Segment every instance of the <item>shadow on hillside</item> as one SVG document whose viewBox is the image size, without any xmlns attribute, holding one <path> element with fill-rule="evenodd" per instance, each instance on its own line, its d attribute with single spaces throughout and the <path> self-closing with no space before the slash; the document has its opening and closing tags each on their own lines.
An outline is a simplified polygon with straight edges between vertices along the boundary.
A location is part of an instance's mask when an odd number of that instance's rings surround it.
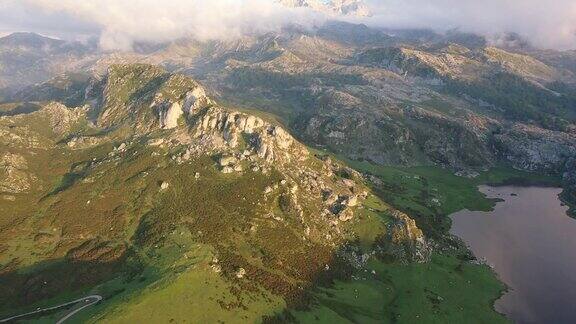
<svg viewBox="0 0 576 324">
<path fill-rule="evenodd" d="M 24 103 L 19 105 L 12 109 L 5 111 L 0 111 L 0 117 L 4 117 L 7 116 L 7 117 L 19 115 L 32 113 L 37 111 L 41 109 L 42 108 L 38 105 L 31 103 Z"/>
<path fill-rule="evenodd" d="M 156 77 L 148 81 L 144 86 L 140 88 L 129 97 L 129 102 L 132 103 L 141 102 L 152 98 L 151 97 L 159 88 L 169 80 L 170 74 L 167 73 Z"/>
<path fill-rule="evenodd" d="M 262 319 L 263 323 L 269 324 L 276 323 L 298 323 L 299 321 L 293 314 L 297 312 L 306 312 L 311 311 L 316 307 L 321 306 L 326 307 L 342 318 L 352 322 L 357 321 L 357 316 L 362 317 L 370 317 L 375 314 L 367 314 L 361 303 L 355 304 L 349 300 L 340 300 L 327 304 L 323 302 L 325 296 L 331 298 L 335 297 L 329 289 L 335 288 L 336 282 L 342 282 L 349 283 L 353 281 L 354 277 L 360 271 L 352 265 L 349 258 L 351 251 L 360 251 L 359 245 L 354 242 L 346 242 L 336 251 L 330 256 L 330 260 L 324 266 L 315 268 L 309 275 L 308 281 L 295 284 L 282 283 L 290 288 L 284 291 L 277 289 L 283 286 L 272 286 L 268 283 L 263 285 L 274 293 L 283 296 L 286 302 L 286 307 L 281 311 L 273 315 L 264 316 Z M 374 318 L 375 321 L 379 319 Z"/>
<path fill-rule="evenodd" d="M 0 319 L 36 310 L 39 307 L 51 307 L 81 297 L 96 285 L 126 272 L 125 262 L 128 254 L 124 253 L 115 259 L 103 261 L 75 260 L 69 257 L 44 261 L 25 268 L 18 268 L 17 264 L 13 262 L 0 268 L 0 315 Z"/>
<path fill-rule="evenodd" d="M 84 161 L 80 162 L 74 163 L 71 167 L 69 172 L 63 175 L 58 184 L 51 191 L 41 198 L 41 200 L 54 196 L 70 188 L 79 181 L 85 178 L 88 172 L 89 162 Z"/>
</svg>

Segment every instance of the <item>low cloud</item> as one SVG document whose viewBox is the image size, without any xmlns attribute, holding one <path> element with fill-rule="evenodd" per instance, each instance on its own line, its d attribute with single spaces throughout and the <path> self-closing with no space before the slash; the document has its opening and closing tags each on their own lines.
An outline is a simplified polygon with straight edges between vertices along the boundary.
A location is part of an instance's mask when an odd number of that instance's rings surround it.
<svg viewBox="0 0 576 324">
<path fill-rule="evenodd" d="M 62 0 L 0 0 L 0 32 L 10 30 L 29 30 L 57 35 L 82 34 L 99 34 L 101 47 L 106 50 L 129 50 L 136 41 L 162 42 L 192 35 L 200 40 L 217 39 L 231 39 L 244 35 L 276 31 L 289 24 L 297 24 L 311 27 L 320 24 L 330 17 L 308 9 L 289 9 L 278 4 L 273 0 L 100 0 L 96 1 Z M 373 17 L 353 19 L 372 26 L 391 28 L 424 28 L 442 31 L 454 29 L 481 34 L 491 39 L 499 39 L 503 33 L 516 33 L 538 46 L 546 48 L 576 49 L 576 0 L 554 0 L 550 1 L 532 0 L 365 0 L 373 13 Z"/>
<path fill-rule="evenodd" d="M 106 50 L 129 50 L 134 42 L 162 42 L 188 36 L 192 36 L 200 40 L 219 39 L 231 39 L 242 35 L 262 33 L 279 30 L 284 26 L 292 23 L 308 26 L 318 25 L 323 22 L 325 16 L 307 9 L 288 9 L 270 0 L 119 0 L 79 1 L 75 0 L 25 0 L 18 7 L 35 8 L 45 15 L 65 15 L 100 29 L 100 46 Z"/>
<path fill-rule="evenodd" d="M 368 22 L 373 25 L 391 28 L 426 28 L 442 31 L 453 29 L 481 34 L 491 39 L 497 39 L 504 33 L 516 33 L 536 45 L 544 48 L 576 49 L 576 0 L 553 0 L 549 1 L 535 0 L 370 0 L 374 15 Z"/>
</svg>

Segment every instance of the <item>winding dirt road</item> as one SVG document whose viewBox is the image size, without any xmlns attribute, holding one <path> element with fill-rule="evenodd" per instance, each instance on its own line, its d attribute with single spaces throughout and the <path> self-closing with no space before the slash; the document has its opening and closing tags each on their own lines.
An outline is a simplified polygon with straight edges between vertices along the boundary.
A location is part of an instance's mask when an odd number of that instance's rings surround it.
<svg viewBox="0 0 576 324">
<path fill-rule="evenodd" d="M 10 322 L 18 319 L 41 313 L 55 310 L 77 304 L 82 303 L 86 303 L 83 305 L 73 310 L 65 316 L 56 322 L 56 324 L 60 324 L 67 320 L 79 312 L 86 308 L 94 305 L 101 301 L 103 297 L 99 295 L 90 295 L 70 302 L 55 306 L 47 308 L 37 310 L 32 312 L 26 313 L 3 319 L 0 319 L 0 323 Z"/>
</svg>

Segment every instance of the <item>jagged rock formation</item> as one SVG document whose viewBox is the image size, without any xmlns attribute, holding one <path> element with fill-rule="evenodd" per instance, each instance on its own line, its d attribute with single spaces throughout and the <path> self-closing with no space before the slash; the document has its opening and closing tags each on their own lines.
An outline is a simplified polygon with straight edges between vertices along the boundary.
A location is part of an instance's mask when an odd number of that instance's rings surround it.
<svg viewBox="0 0 576 324">
<path fill-rule="evenodd" d="M 219 90 L 228 100 L 250 102 L 259 109 L 268 110 L 277 105 L 285 105 L 295 119 L 287 124 L 309 143 L 324 146 L 353 158 L 367 159 L 380 164 L 403 165 L 439 164 L 456 169 L 483 168 L 499 161 L 503 157 L 517 155 L 506 151 L 507 133 L 511 128 L 509 138 L 518 138 L 516 123 L 545 130 L 559 131 L 569 134 L 571 96 L 575 73 L 570 69 L 568 54 L 560 56 L 531 49 L 505 49 L 489 46 L 470 35 L 452 32 L 442 35 L 398 31 L 392 35 L 365 27 L 332 22 L 314 31 L 304 32 L 294 28 L 278 34 L 247 37 L 236 41 L 222 42 L 215 46 L 192 40 L 181 40 L 146 54 L 114 55 L 101 59 L 91 67 L 98 71 L 114 60 L 164 63 L 201 75 L 211 87 Z M 103 98 L 98 98 L 101 109 L 96 122 L 105 127 L 111 127 L 109 121 L 132 115 L 139 103 L 129 101 L 131 94 L 146 101 L 155 108 L 136 123 L 147 130 L 155 123 L 166 129 L 174 129 L 190 105 L 185 98 L 171 98 L 161 91 L 144 95 L 125 92 L 114 84 L 103 81 L 92 85 L 95 92 L 105 89 Z M 61 78 L 52 85 L 33 89 L 25 93 L 45 93 L 63 83 L 65 91 L 56 91 L 69 102 L 77 103 L 83 77 Z M 360 4 L 355 1 L 334 2 L 328 5 L 312 1 L 285 1 L 284 5 L 297 6 L 343 8 Z M 175 85 L 183 80 L 163 80 L 162 71 L 149 72 L 146 81 L 153 88 L 155 82 Z M 107 75 L 130 88 L 132 79 L 140 74 L 126 75 L 118 68 Z M 252 98 L 266 98 L 274 103 L 262 106 Z M 108 100 L 106 96 L 120 99 L 129 109 Z M 302 102 L 295 102 L 294 98 L 308 98 Z M 13 42 L 6 42 L 5 47 L 14 46 Z M 494 150 L 494 142 L 502 144 Z M 424 121 L 432 121 L 432 128 Z"/>
<path fill-rule="evenodd" d="M 170 75 L 155 67 L 142 65 L 128 66 L 112 66 L 105 80 L 102 106 L 98 123 L 104 127 L 118 127 L 129 120 L 134 123 L 134 127 L 141 136 L 158 128 L 177 131 L 172 135 L 174 141 L 184 144 L 190 144 L 194 153 L 222 153 L 232 150 L 247 149 L 265 161 L 280 164 L 289 163 L 296 158 L 301 159 L 308 155 L 307 150 L 282 128 L 271 124 L 257 117 L 219 107 L 207 96 L 204 89 L 193 81 L 180 75 Z M 123 88 L 133 83 L 136 76 L 157 83 L 136 99 L 123 92 Z"/>
<path fill-rule="evenodd" d="M 7 142 L 0 147 L 0 262 L 0 272 L 9 280 L 1 280 L 0 310 L 24 307 L 19 295 L 25 290 L 27 304 L 61 295 L 62 287 L 74 292 L 115 282 L 142 288 L 185 276 L 200 276 L 203 284 L 217 292 L 201 291 L 219 315 L 243 309 L 246 297 L 261 299 L 264 294 L 284 304 L 310 304 L 306 292 L 318 285 L 317 278 L 347 280 L 349 271 L 366 273 L 371 260 L 377 261 L 376 236 L 393 248 L 387 255 L 403 262 L 426 260 L 418 230 L 408 217 L 398 218 L 397 226 L 388 227 L 382 222 L 393 210 L 371 193 L 360 174 L 332 159 L 315 155 L 276 122 L 220 105 L 209 97 L 202 86 L 185 76 L 171 73 L 150 65 L 118 65 L 109 67 L 109 74 L 88 81 L 81 107 L 73 108 L 54 102 L 40 103 L 37 111 L 0 117 L 0 138 Z M 368 199 L 384 207 L 382 211 L 367 211 L 365 204 Z M 223 306 L 218 299 L 226 293 L 233 306 Z M 33 266 L 48 260 L 59 260 L 37 270 Z M 258 309 L 253 317 L 257 320 L 270 311 Z M 360 252 L 360 235 L 370 251 Z M 30 271 L 21 275 L 17 270 L 25 268 Z M 358 228 L 370 228 L 368 235 Z M 147 279 L 149 273 L 159 274 Z"/>
<path fill-rule="evenodd" d="M 178 121 L 185 113 L 188 115 L 207 105 L 211 104 L 210 100 L 206 95 L 205 90 L 199 86 L 187 93 L 181 102 L 172 102 L 168 99 L 164 99 L 161 93 L 157 94 L 151 106 L 154 109 L 158 111 L 160 120 L 161 127 L 165 129 L 172 129 L 178 127 Z"/>
<path fill-rule="evenodd" d="M 390 226 L 389 235 L 389 250 L 385 253 L 390 253 L 400 260 L 410 260 L 420 262 L 424 262 L 428 260 L 431 252 L 431 248 L 428 243 L 421 230 L 417 226 L 414 220 L 404 213 L 395 210 L 392 214 L 394 221 Z"/>
<path fill-rule="evenodd" d="M 198 120 L 195 124 L 191 125 L 191 131 L 194 137 L 199 140 L 202 144 L 214 150 L 221 148 L 233 149 L 237 149 L 241 146 L 252 152 L 262 159 L 270 163 L 275 162 L 281 164 L 288 163 L 296 159 L 304 159 L 308 156 L 308 152 L 299 144 L 283 129 L 278 126 L 271 125 L 260 118 L 236 112 L 232 112 L 218 107 L 210 107 L 195 114 L 189 114 L 188 119 Z"/>
</svg>

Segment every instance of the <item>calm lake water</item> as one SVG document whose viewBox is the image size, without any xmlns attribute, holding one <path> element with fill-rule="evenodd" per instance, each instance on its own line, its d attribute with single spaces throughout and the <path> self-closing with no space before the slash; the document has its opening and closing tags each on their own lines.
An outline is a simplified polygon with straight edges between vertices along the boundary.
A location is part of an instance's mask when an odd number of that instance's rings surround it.
<svg viewBox="0 0 576 324">
<path fill-rule="evenodd" d="M 479 189 L 492 198 L 500 198 L 506 201 L 498 203 L 493 212 L 478 212 L 462 211 L 452 215 L 453 225 L 451 232 L 464 240 L 479 259 L 485 258 L 489 264 L 493 266 L 502 281 L 510 287 L 510 291 L 495 303 L 496 310 L 518 323 L 576 323 L 576 221 L 566 215 L 567 207 L 563 206 L 558 198 L 561 189 L 533 187 L 493 187 L 483 186 Z"/>
</svg>

